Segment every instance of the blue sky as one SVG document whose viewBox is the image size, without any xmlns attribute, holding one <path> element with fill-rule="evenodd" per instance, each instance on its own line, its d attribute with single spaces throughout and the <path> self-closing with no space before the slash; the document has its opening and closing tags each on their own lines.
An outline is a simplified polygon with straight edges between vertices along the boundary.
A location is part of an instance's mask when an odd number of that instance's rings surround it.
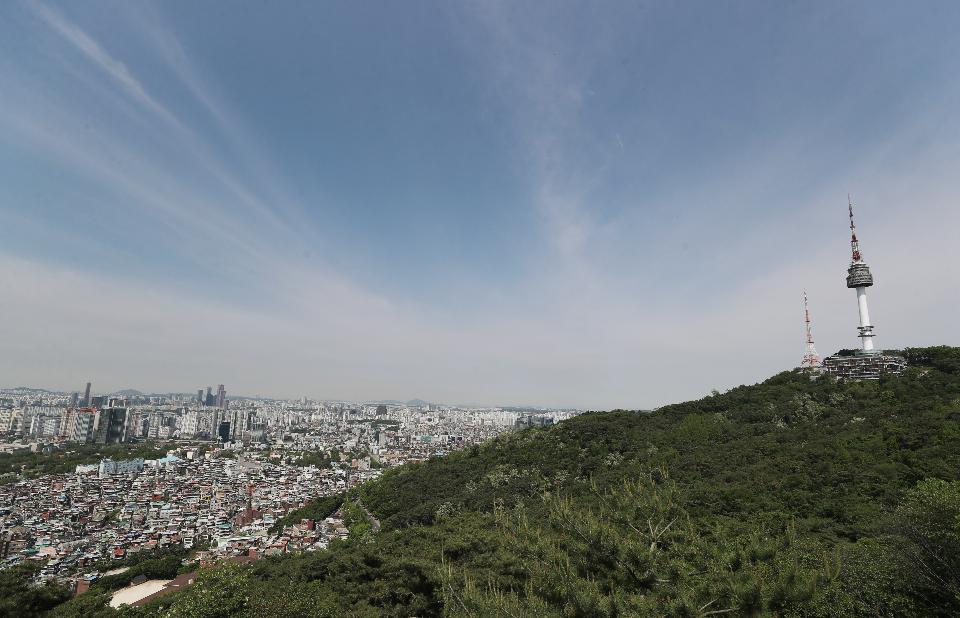
<svg viewBox="0 0 960 618">
<path fill-rule="evenodd" d="M 797 363 L 803 349 L 799 292 L 809 290 L 821 352 L 855 345 L 856 303 L 842 283 L 848 250 L 844 216 L 847 191 L 855 195 L 865 255 L 877 274 L 871 307 L 881 347 L 950 342 L 960 258 L 956 246 L 960 88 L 960 8 L 954 3 L 780 3 L 758 2 L 625 3 L 441 2 L 220 3 L 182 2 L 8 2 L 0 6 L 0 310 L 0 383 L 76 389 L 89 378 L 103 389 L 185 390 L 222 381 L 234 392 L 337 398 L 422 398 L 453 402 L 648 407 L 759 379 Z"/>
</svg>

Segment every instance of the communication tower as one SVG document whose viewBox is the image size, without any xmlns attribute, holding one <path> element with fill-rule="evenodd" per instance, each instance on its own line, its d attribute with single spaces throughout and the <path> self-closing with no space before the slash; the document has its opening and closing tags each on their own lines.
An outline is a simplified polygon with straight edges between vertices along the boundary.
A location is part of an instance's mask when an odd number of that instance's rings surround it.
<svg viewBox="0 0 960 618">
<path fill-rule="evenodd" d="M 821 358 L 815 348 L 812 332 L 810 313 L 808 307 L 808 301 L 806 292 L 804 290 L 803 295 L 806 341 L 806 352 L 801 361 L 801 367 L 813 369 L 821 366 Z"/>
<path fill-rule="evenodd" d="M 859 322 L 858 332 L 861 340 L 861 349 L 854 351 L 842 351 L 824 359 L 822 365 L 825 371 L 840 378 L 859 380 L 866 379 L 879 379 L 882 374 L 900 375 L 906 368 L 906 360 L 899 356 L 885 354 L 881 351 L 874 348 L 873 339 L 874 335 L 873 328 L 869 315 L 865 288 L 873 286 L 873 278 L 860 250 L 853 215 L 852 201 L 848 193 L 848 212 L 851 235 L 851 260 L 847 273 L 846 284 L 848 288 L 856 290 L 858 304 Z"/>
<path fill-rule="evenodd" d="M 873 327 L 870 322 L 866 294 L 866 288 L 873 285 L 873 279 L 869 267 L 863 260 L 859 247 L 853 215 L 852 202 L 848 193 L 848 209 L 851 234 L 851 246 L 852 256 L 847 275 L 847 287 L 856 290 L 860 324 L 858 329 L 861 340 L 861 353 L 866 354 L 875 354 L 872 338 L 874 337 Z"/>
</svg>

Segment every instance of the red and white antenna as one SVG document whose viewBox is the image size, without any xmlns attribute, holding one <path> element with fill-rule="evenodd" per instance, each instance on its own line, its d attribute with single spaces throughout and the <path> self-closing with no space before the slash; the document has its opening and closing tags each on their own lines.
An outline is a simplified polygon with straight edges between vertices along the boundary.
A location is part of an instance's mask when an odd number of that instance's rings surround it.
<svg viewBox="0 0 960 618">
<path fill-rule="evenodd" d="M 811 321 L 806 292 L 804 290 L 803 295 L 806 337 L 806 352 L 801 362 L 801 367 L 814 369 L 821 366 L 821 358 L 818 354 L 815 348 L 812 333 Z"/>
<path fill-rule="evenodd" d="M 851 234 L 852 262 L 858 262 L 862 261 L 862 257 L 859 248 L 858 240 L 856 236 L 856 230 L 853 215 L 852 200 L 850 195 L 848 192 L 848 208 Z"/>
</svg>

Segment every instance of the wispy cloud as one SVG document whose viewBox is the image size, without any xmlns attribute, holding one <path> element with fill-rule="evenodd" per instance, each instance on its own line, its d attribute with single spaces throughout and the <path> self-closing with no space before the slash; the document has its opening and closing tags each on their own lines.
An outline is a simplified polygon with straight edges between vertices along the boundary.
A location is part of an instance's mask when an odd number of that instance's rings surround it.
<svg viewBox="0 0 960 618">
<path fill-rule="evenodd" d="M 302 226 L 307 217 L 304 205 L 290 194 L 289 185 L 270 158 L 264 155 L 263 147 L 252 135 L 245 123 L 231 106 L 218 95 L 210 80 L 201 72 L 185 50 L 181 42 L 168 25 L 164 16 L 151 5 L 145 5 L 130 14 L 129 21 L 143 36 L 145 41 L 153 48 L 180 82 L 203 107 L 219 129 L 221 137 L 232 145 L 234 154 L 240 158 L 244 165 L 244 171 L 256 179 L 255 184 L 259 192 L 266 195 L 278 215 L 283 217 L 285 222 L 293 227 Z"/>
<path fill-rule="evenodd" d="M 85 14 L 28 4 L 41 44 L 42 70 L 0 59 L 0 157 L 17 168 L 0 185 L 0 226 L 81 249 L 64 258 L 0 247 L 0 290 L 0 337 L 6 353 L 0 363 L 2 381 L 68 387 L 92 378 L 112 388 L 184 389 L 215 376 L 237 392 L 340 397 L 419 397 L 464 402 L 572 404 L 594 407 L 655 405 L 756 379 L 796 363 L 803 350 L 799 290 L 810 291 L 818 343 L 824 352 L 854 343 L 855 309 L 842 280 L 845 263 L 843 196 L 851 190 L 862 199 L 865 250 L 877 277 L 875 314 L 881 346 L 936 342 L 950 327 L 947 308 L 957 304 L 958 250 L 949 233 L 958 226 L 954 106 L 956 84 L 936 83 L 941 98 L 914 104 L 916 112 L 853 146 L 831 135 L 848 117 L 782 124 L 768 135 L 732 136 L 713 158 L 696 158 L 699 137 L 687 135 L 682 147 L 698 164 L 661 170 L 673 177 L 655 190 L 634 182 L 631 174 L 670 146 L 674 126 L 656 129 L 645 144 L 618 123 L 595 122 L 595 81 L 635 28 L 540 18 L 528 5 L 482 3 L 461 14 L 462 42 L 477 64 L 481 89 L 504 114 L 515 148 L 505 152 L 526 184 L 524 194 L 509 197 L 540 223 L 521 258 L 519 283 L 501 286 L 465 280 L 426 303 L 415 292 L 390 296 L 348 277 L 323 258 L 322 209 L 309 209 L 290 178 L 258 140 L 257 126 L 198 56 L 204 45 L 166 24 L 163 12 L 146 5 L 117 5 L 133 34 L 123 43 L 86 25 Z M 94 267 L 83 260 L 82 247 L 100 241 L 116 268 Z M 62 214 L 90 207 L 104 214 L 100 229 Z M 431 238 L 386 237 L 396 256 Z M 30 178 L 42 179 L 55 189 L 34 199 Z M 607 202 L 615 167 L 622 176 L 614 204 Z M 109 346 L 112 354 L 89 357 L 86 345 Z M 194 288 L 180 282 L 197 270 L 204 274 Z M 170 270 L 166 279 L 148 278 L 149 267 Z M 634 113 L 614 110 L 607 93 L 609 115 L 632 119 Z M 362 235 L 371 211 L 351 222 Z"/>
<path fill-rule="evenodd" d="M 565 38 L 566 32 L 526 28 L 527 8 L 507 3 L 492 2 L 471 5 L 470 17 L 483 27 L 478 45 L 474 37 L 465 37 L 465 42 L 493 83 L 493 91 L 513 116 L 512 122 L 518 145 L 516 156 L 519 165 L 528 170 L 530 196 L 543 224 L 543 229 L 555 252 L 553 256 L 568 261 L 571 266 L 582 267 L 585 249 L 596 230 L 596 218 L 590 203 L 590 184 L 597 175 L 598 161 L 586 164 L 577 148 L 584 137 L 580 117 L 587 102 L 589 73 L 603 58 L 604 51 L 584 40 L 578 40 L 575 47 Z"/>
<path fill-rule="evenodd" d="M 164 236 L 167 248 L 185 256 L 192 255 L 205 267 L 240 277 L 262 272 L 265 281 L 270 281 L 269 273 L 285 270 L 277 244 L 296 255 L 298 238 L 309 226 L 302 217 L 280 216 L 278 209 L 292 206 L 291 199 L 268 205 L 248 187 L 248 179 L 229 169 L 209 144 L 148 90 L 130 67 L 58 10 L 39 2 L 27 3 L 31 11 L 120 93 L 139 107 L 154 124 L 148 126 L 142 145 L 130 140 L 129 131 L 145 131 L 140 125 L 124 126 L 120 117 L 91 131 L 82 99 L 65 104 L 63 97 L 52 97 L 36 75 L 7 75 L 7 84 L 19 84 L 16 95 L 3 103 L 6 138 L 24 148 L 52 157 L 72 173 L 83 173 L 110 194 L 118 209 L 142 211 L 144 220 L 160 223 L 171 232 Z M 225 134 L 234 139 L 243 132 L 238 123 L 228 121 L 185 61 L 172 38 L 165 38 L 170 61 L 195 96 L 217 117 Z M 94 75 L 73 72 L 79 78 L 93 82 L 95 92 L 103 92 Z M 167 143 L 164 159 L 146 144 Z M 253 166 L 260 171 L 270 168 L 261 156 Z"/>
<path fill-rule="evenodd" d="M 174 131 L 178 138 L 200 165 L 211 172 L 229 193 L 257 214 L 265 224 L 288 233 L 293 229 L 277 215 L 276 211 L 255 195 L 237 175 L 229 171 L 203 140 L 173 112 L 147 91 L 143 84 L 124 63 L 107 52 L 104 47 L 60 12 L 40 2 L 32 2 L 28 4 L 43 21 L 121 88 L 130 97 L 159 119 L 169 129 Z M 213 104 L 212 97 L 205 92 L 173 39 L 169 37 L 159 37 L 165 46 L 164 51 L 180 77 L 190 89 L 224 127 L 227 135 L 236 136 L 240 131 L 239 127 L 226 124 L 223 113 Z M 266 166 L 260 160 L 261 168 Z"/>
<path fill-rule="evenodd" d="M 132 74 L 124 63 L 116 59 L 104 50 L 102 46 L 58 11 L 38 1 L 26 3 L 42 20 L 119 85 L 131 96 L 142 104 L 150 111 L 158 115 L 171 125 L 183 129 L 182 125 L 169 110 L 152 97 Z"/>
</svg>

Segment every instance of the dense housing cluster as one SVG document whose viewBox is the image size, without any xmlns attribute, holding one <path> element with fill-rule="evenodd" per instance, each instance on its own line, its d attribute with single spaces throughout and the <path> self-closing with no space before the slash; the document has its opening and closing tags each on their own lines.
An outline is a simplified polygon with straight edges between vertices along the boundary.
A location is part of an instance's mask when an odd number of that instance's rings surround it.
<svg viewBox="0 0 960 618">
<path fill-rule="evenodd" d="M 578 413 L 574 410 L 542 410 L 440 406 L 421 402 L 370 404 L 300 400 L 244 399 L 226 401 L 222 385 L 218 394 L 94 396 L 21 389 L 0 390 L 0 461 L 24 461 L 0 470 L 0 562 L 4 568 L 27 562 L 41 565 L 37 580 L 58 580 L 81 592 L 106 573 L 111 562 L 167 548 L 193 548 L 198 565 L 318 550 L 347 535 L 350 515 L 333 506 L 320 516 L 299 513 L 320 498 L 333 497 L 340 505 L 344 492 L 380 475 L 383 468 L 419 461 L 482 442 L 502 432 L 532 426 L 543 426 Z M 184 585 L 175 581 L 143 584 L 142 598 Z M 141 599 L 137 592 L 126 589 L 117 599 Z M 349 503 L 363 519 L 364 507 Z M 371 515 L 370 526 L 380 526 Z"/>
<path fill-rule="evenodd" d="M 278 463 L 267 458 L 237 459 L 214 456 L 196 458 L 193 449 L 156 460 L 104 461 L 99 465 L 81 466 L 73 473 L 50 475 L 0 486 L 0 554 L 6 566 L 27 560 L 44 560 L 42 575 L 59 575 L 79 570 L 107 558 L 124 558 L 127 554 L 180 544 L 188 548 L 198 543 L 215 549 L 236 548 L 236 537 L 249 537 L 249 545 L 267 551 L 277 540 L 266 533 L 270 526 L 287 512 L 321 495 L 334 493 L 376 475 L 377 471 L 305 468 Z"/>
</svg>

